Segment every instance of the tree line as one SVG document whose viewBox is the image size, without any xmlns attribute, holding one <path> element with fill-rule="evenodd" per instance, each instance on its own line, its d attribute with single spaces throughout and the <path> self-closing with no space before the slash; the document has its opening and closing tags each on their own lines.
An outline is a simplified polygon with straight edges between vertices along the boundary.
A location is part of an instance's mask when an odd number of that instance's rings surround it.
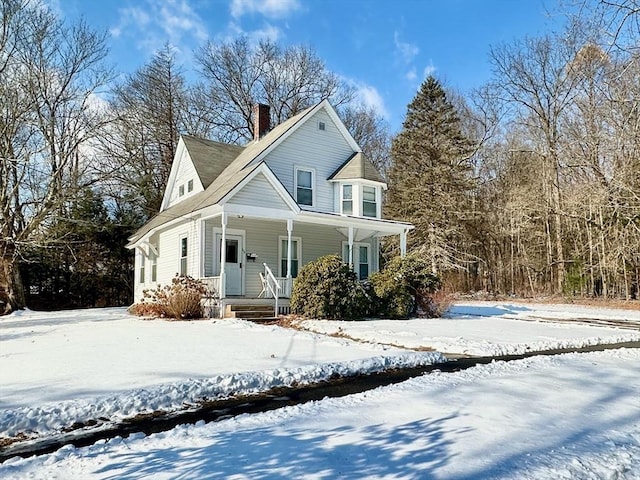
<svg viewBox="0 0 640 480">
<path fill-rule="evenodd" d="M 451 93 L 435 77 L 426 80 L 409 107 L 402 131 L 393 140 L 387 212 L 391 217 L 408 219 L 417 226 L 411 245 L 430 259 L 434 273 L 441 274 L 451 290 L 534 296 L 541 294 L 636 299 L 640 282 L 640 66 L 637 53 L 639 4 L 634 0 L 618 2 L 585 2 L 580 16 L 569 16 L 563 30 L 493 46 L 489 56 L 494 76 L 488 84 L 462 99 Z"/>
<path fill-rule="evenodd" d="M 254 44 L 246 38 L 202 44 L 194 53 L 194 65 L 188 72 L 169 43 L 134 73 L 123 75 L 107 64 L 106 33 L 92 30 L 82 21 L 70 24 L 31 0 L 0 0 L 0 310 L 7 312 L 21 307 L 48 308 L 130 304 L 133 278 L 132 254 L 124 249 L 127 237 L 158 211 L 180 133 L 242 145 L 253 137 L 252 106 L 257 102 L 270 104 L 273 126 L 325 98 L 331 101 L 364 151 L 386 177 L 389 187 L 385 201 L 385 215 L 415 223 L 408 247 L 424 255 L 450 290 L 477 290 L 524 295 L 551 293 L 636 298 L 640 278 L 640 171 L 638 94 L 640 71 L 637 60 L 638 0 L 586 1 L 579 16 L 570 16 L 564 30 L 494 46 L 489 54 L 494 76 L 488 84 L 467 96 L 451 91 L 435 77 L 426 79 L 409 105 L 402 129 L 392 138 L 387 124 L 375 111 L 357 103 L 355 91 L 307 46 L 283 47 L 271 41 Z M 385 244 L 385 255 L 392 255 L 395 245 Z"/>
</svg>

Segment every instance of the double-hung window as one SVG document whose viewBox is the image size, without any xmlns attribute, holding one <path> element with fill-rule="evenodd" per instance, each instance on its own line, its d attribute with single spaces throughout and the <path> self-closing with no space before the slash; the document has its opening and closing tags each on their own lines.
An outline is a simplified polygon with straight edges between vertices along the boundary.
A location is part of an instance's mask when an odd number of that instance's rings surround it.
<svg viewBox="0 0 640 480">
<path fill-rule="evenodd" d="M 139 256 L 140 260 L 139 281 L 140 284 L 144 284 L 146 279 L 145 264 L 145 257 L 144 253 L 140 253 Z"/>
<path fill-rule="evenodd" d="M 301 239 L 298 237 L 292 237 L 291 242 L 291 274 L 292 278 L 296 278 L 299 270 L 299 262 L 301 255 Z M 288 243 L 287 237 L 280 237 L 279 239 L 280 277 L 286 277 L 287 273 Z"/>
<path fill-rule="evenodd" d="M 180 239 L 180 275 L 187 275 L 187 269 L 188 247 L 188 240 L 186 236 Z"/>
<path fill-rule="evenodd" d="M 313 206 L 314 188 L 314 174 L 313 170 L 299 168 L 295 168 L 295 181 L 296 201 L 301 205 Z"/>
<path fill-rule="evenodd" d="M 376 188 L 371 186 L 364 185 L 362 191 L 362 208 L 363 216 L 370 217 L 377 217 L 378 203 L 377 201 Z"/>
<path fill-rule="evenodd" d="M 365 280 L 369 277 L 371 261 L 371 252 L 370 245 L 366 243 L 353 243 L 353 269 L 359 280 Z M 348 264 L 349 261 L 349 245 L 345 242 L 343 245 L 343 261 Z"/>
<path fill-rule="evenodd" d="M 154 252 L 153 254 L 152 252 L 150 260 L 151 266 L 151 282 L 157 282 L 157 256 Z"/>
<path fill-rule="evenodd" d="M 341 201 L 342 205 L 342 214 L 349 215 L 353 215 L 353 185 L 349 184 L 342 184 L 341 187 L 341 193 L 342 197 Z"/>
</svg>

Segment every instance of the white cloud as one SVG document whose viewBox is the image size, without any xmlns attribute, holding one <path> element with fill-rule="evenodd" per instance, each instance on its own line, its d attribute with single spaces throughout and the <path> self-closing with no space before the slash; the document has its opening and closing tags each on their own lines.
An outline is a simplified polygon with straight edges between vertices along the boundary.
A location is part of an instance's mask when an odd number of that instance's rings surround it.
<svg viewBox="0 0 640 480">
<path fill-rule="evenodd" d="M 225 41 L 231 41 L 241 36 L 246 36 L 250 42 L 256 44 L 261 41 L 271 41 L 277 43 L 282 36 L 282 31 L 277 27 L 267 23 L 261 28 L 254 30 L 246 31 L 238 24 L 232 21 L 228 26 L 228 32 L 223 37 Z"/>
<path fill-rule="evenodd" d="M 233 17 L 238 18 L 244 15 L 249 14 L 258 13 L 266 17 L 273 18 L 281 18 L 286 17 L 300 8 L 300 4 L 298 0 L 232 0 L 230 8 Z"/>
<path fill-rule="evenodd" d="M 423 79 L 425 79 L 435 73 L 437 69 L 433 64 L 431 60 L 429 64 L 429 65 L 426 66 L 423 71 Z"/>
<path fill-rule="evenodd" d="M 111 35 L 116 38 L 127 35 L 138 39 L 138 46 L 145 49 L 149 53 L 155 52 L 167 41 L 180 50 L 187 51 L 191 49 L 180 45 L 204 41 L 208 36 L 206 27 L 202 19 L 193 9 L 187 0 L 144 0 L 145 5 L 125 8 L 119 10 L 120 16 L 118 24 L 110 28 Z"/>
<path fill-rule="evenodd" d="M 416 68 L 414 67 L 407 72 L 405 76 L 408 81 L 413 83 L 414 82 L 417 80 L 417 75 Z"/>
<path fill-rule="evenodd" d="M 418 46 L 413 44 L 400 41 L 399 34 L 396 30 L 394 33 L 394 44 L 398 55 L 402 61 L 406 64 L 410 64 L 420 51 Z"/>
<path fill-rule="evenodd" d="M 360 103 L 375 110 L 381 117 L 388 119 L 390 116 L 382 97 L 375 87 L 352 79 L 347 79 L 347 82 L 354 86 L 356 90 L 356 102 Z"/>
</svg>

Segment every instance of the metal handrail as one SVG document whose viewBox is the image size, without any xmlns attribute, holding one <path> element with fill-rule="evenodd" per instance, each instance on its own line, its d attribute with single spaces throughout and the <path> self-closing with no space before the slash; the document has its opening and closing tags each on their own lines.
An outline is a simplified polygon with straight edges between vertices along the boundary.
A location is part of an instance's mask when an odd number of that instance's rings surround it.
<svg viewBox="0 0 640 480">
<path fill-rule="evenodd" d="M 280 286 L 277 280 L 272 271 L 266 263 L 262 263 L 265 269 L 265 276 L 267 287 L 273 296 L 275 300 L 274 311 L 274 317 L 278 317 L 278 302 Z"/>
</svg>

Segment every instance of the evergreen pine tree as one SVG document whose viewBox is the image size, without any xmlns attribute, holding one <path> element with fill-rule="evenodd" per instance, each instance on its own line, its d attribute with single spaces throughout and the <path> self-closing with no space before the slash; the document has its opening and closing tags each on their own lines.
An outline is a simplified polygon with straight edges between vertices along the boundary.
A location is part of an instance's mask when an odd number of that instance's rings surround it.
<svg viewBox="0 0 640 480">
<path fill-rule="evenodd" d="M 392 165 L 388 175 L 389 188 L 385 204 L 385 217 L 412 222 L 416 228 L 408 238 L 408 250 L 419 252 L 429 260 L 433 273 L 439 274 L 444 270 L 461 267 L 463 263 L 460 252 L 462 242 L 465 214 L 469 201 L 472 184 L 471 142 L 464 136 L 459 116 L 438 80 L 431 76 L 423 82 L 418 93 L 409 105 L 402 131 L 394 138 L 391 149 Z"/>
</svg>

